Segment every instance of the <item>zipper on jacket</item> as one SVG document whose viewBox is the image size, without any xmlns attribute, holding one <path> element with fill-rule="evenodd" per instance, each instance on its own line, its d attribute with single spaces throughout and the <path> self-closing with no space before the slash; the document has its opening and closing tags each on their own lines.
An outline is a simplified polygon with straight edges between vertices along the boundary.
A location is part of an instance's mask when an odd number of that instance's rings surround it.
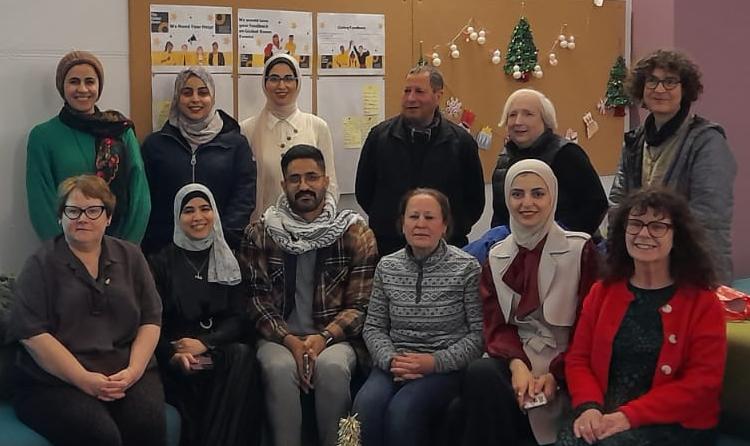
<svg viewBox="0 0 750 446">
<path fill-rule="evenodd" d="M 418 272 L 416 286 L 416 303 L 419 303 L 421 300 L 422 289 L 423 271 L 423 263 L 422 261 L 418 261 L 417 263 L 416 261 Z"/>
<path fill-rule="evenodd" d="M 196 156 L 196 151 L 192 151 L 190 165 L 191 163 L 192 173 L 192 182 L 194 183 L 196 182 L 195 177 Z"/>
<path fill-rule="evenodd" d="M 200 147 L 198 147 L 194 150 L 190 147 L 185 145 L 184 142 L 177 137 L 171 134 L 167 133 L 166 132 L 166 136 L 173 139 L 189 153 L 191 153 L 191 158 L 190 162 L 192 174 L 192 183 L 196 183 L 195 171 L 195 167 L 197 163 L 196 155 L 197 151 Z M 205 145 L 212 143 L 210 142 Z"/>
</svg>

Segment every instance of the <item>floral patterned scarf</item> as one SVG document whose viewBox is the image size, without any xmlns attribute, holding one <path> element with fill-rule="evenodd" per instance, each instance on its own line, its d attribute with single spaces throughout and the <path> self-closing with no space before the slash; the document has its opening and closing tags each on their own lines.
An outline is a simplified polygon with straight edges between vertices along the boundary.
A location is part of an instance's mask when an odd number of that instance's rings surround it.
<svg viewBox="0 0 750 446">
<path fill-rule="evenodd" d="M 123 136 L 127 130 L 134 128 L 133 122 L 120 113 L 114 110 L 102 111 L 96 106 L 93 114 L 80 113 L 65 103 L 59 114 L 60 120 L 66 125 L 72 128 L 91 135 L 95 138 L 95 161 L 92 167 L 94 174 L 104 179 L 109 185 L 117 200 L 116 208 L 113 214 L 113 227 L 118 227 L 116 219 L 127 215 L 129 200 L 128 185 L 126 175 L 117 175 L 121 172 L 127 172 L 129 163 L 127 155 L 127 148 L 123 140 Z"/>
</svg>

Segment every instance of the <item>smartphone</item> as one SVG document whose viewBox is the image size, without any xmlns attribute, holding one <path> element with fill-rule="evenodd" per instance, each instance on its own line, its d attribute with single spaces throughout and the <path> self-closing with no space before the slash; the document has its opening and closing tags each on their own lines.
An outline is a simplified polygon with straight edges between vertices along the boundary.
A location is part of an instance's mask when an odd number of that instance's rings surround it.
<svg viewBox="0 0 750 446">
<path fill-rule="evenodd" d="M 304 376 L 307 380 L 311 375 L 311 364 L 310 357 L 308 353 L 304 353 L 303 356 L 303 370 Z"/>
<path fill-rule="evenodd" d="M 544 393 L 540 392 L 541 393 L 536 394 L 533 398 L 523 403 L 523 408 L 527 410 L 542 406 L 547 404 L 548 402 Z"/>
<path fill-rule="evenodd" d="M 191 370 L 208 370 L 213 369 L 213 362 L 211 356 L 205 355 L 199 355 L 194 357 L 198 362 L 190 365 Z"/>
</svg>

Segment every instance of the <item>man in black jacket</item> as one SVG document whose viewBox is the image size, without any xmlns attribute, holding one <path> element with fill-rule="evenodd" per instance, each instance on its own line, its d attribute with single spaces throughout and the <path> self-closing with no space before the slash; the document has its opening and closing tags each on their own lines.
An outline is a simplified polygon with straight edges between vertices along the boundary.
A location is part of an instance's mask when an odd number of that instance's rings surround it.
<svg viewBox="0 0 750 446">
<path fill-rule="evenodd" d="M 386 256 L 404 246 L 404 239 L 397 227 L 399 201 L 406 192 L 417 187 L 426 187 L 438 189 L 449 197 L 454 223 L 453 234 L 448 236 L 448 243 L 461 247 L 468 243 L 467 235 L 482 213 L 485 204 L 483 174 L 476 142 L 467 131 L 443 117 L 438 109 L 443 90 L 443 78 L 438 70 L 430 66 L 418 66 L 409 71 L 403 93 L 401 114 L 379 124 L 371 130 L 363 147 L 358 165 L 355 189 L 357 201 L 369 217 L 369 225 L 376 235 L 379 253 Z"/>
</svg>

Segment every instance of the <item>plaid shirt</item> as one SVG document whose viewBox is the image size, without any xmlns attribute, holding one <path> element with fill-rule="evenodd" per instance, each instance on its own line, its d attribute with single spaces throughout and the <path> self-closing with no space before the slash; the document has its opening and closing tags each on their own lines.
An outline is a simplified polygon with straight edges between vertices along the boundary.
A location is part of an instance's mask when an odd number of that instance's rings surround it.
<svg viewBox="0 0 750 446">
<path fill-rule="evenodd" d="M 335 341 L 351 340 L 360 337 L 371 292 L 373 276 L 378 259 L 375 237 L 366 224 L 360 222 L 352 225 L 333 245 L 316 250 L 315 283 L 312 320 L 317 330 L 331 329 L 335 325 L 342 329 L 331 332 L 345 334 L 336 337 Z M 286 255 L 267 233 L 262 223 L 258 222 L 249 227 L 246 231 L 238 257 L 242 271 L 244 292 L 250 297 L 248 312 L 258 332 L 266 339 L 280 343 L 289 332 L 285 319 L 293 309 L 295 296 L 285 292 L 285 282 L 284 259 Z"/>
</svg>

